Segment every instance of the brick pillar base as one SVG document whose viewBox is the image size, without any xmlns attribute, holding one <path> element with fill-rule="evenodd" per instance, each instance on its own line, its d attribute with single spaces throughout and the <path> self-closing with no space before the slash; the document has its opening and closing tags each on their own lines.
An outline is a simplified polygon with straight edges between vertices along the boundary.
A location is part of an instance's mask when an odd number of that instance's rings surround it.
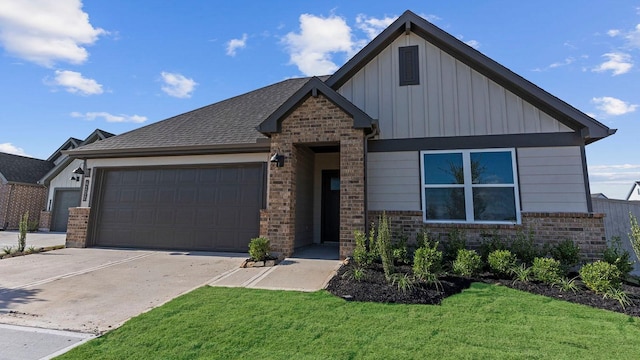
<svg viewBox="0 0 640 360">
<path fill-rule="evenodd" d="M 51 216 L 51 212 L 47 211 L 41 211 L 40 214 L 38 227 L 38 231 L 45 232 L 49 232 L 50 230 Z"/>
<path fill-rule="evenodd" d="M 71 248 L 83 248 L 87 247 L 87 239 L 90 208 L 86 207 L 78 207 L 76 208 L 69 208 L 69 216 L 66 240 L 66 247 Z"/>
</svg>

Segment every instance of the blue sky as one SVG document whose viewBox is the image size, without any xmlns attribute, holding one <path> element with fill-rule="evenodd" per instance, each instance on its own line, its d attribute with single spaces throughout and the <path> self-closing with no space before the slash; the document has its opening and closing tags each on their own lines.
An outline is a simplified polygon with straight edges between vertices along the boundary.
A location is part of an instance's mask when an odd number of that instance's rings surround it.
<svg viewBox="0 0 640 360">
<path fill-rule="evenodd" d="M 118 134 L 291 77 L 332 73 L 397 16 L 408 8 L 549 92 L 618 131 L 615 135 L 586 147 L 592 192 L 603 192 L 610 197 L 623 198 L 635 180 L 640 180 L 640 160 L 636 152 L 640 128 L 640 1 L 539 0 L 535 1 L 315 1 L 198 1 L 192 0 L 144 2 L 125 0 L 23 0 L 0 2 L 0 91 L 2 98 L 0 109 L 0 150 L 45 159 L 70 137 L 84 138 L 97 128 Z"/>
</svg>

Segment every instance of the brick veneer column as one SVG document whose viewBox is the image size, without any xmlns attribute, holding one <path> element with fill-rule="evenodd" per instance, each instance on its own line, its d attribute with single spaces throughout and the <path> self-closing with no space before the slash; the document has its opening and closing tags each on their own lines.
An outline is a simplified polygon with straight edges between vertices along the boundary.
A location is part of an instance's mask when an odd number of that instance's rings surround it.
<svg viewBox="0 0 640 360">
<path fill-rule="evenodd" d="M 364 230 L 365 219 L 364 208 L 364 131 L 360 129 L 353 129 L 353 118 L 322 95 L 307 99 L 282 121 L 280 132 L 271 135 L 271 151 L 285 156 L 284 167 L 278 167 L 270 163 L 269 184 L 269 199 L 267 209 L 261 212 L 261 235 L 269 238 L 274 252 L 287 256 L 293 253 L 295 241 L 296 185 L 296 174 L 298 155 L 296 144 L 307 146 L 319 143 L 332 143 L 340 145 L 340 173 L 341 177 L 340 214 L 340 258 L 351 255 L 354 246 L 352 233 L 356 230 Z"/>
<path fill-rule="evenodd" d="M 40 214 L 39 222 L 38 226 L 38 230 L 44 232 L 49 232 L 50 230 L 52 213 L 49 211 L 41 211 Z"/>
<path fill-rule="evenodd" d="M 87 241 L 88 227 L 90 211 L 90 207 L 78 207 L 74 208 L 69 208 L 69 217 L 67 229 L 66 243 L 66 247 L 81 248 L 87 247 Z"/>
</svg>

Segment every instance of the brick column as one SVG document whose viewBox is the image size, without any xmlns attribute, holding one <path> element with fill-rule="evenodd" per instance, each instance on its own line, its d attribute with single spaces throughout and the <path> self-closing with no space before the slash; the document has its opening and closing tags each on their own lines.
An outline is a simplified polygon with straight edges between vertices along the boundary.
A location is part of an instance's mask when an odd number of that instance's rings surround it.
<svg viewBox="0 0 640 360">
<path fill-rule="evenodd" d="M 69 208 L 69 217 L 67 229 L 66 243 L 66 247 L 81 248 L 87 247 L 87 241 L 88 227 L 90 211 L 90 207 L 79 207 L 75 208 Z"/>
<path fill-rule="evenodd" d="M 39 222 L 38 226 L 38 230 L 42 232 L 48 232 L 50 231 L 51 221 L 51 216 L 52 216 L 51 212 L 47 211 L 41 211 L 40 214 Z"/>
</svg>

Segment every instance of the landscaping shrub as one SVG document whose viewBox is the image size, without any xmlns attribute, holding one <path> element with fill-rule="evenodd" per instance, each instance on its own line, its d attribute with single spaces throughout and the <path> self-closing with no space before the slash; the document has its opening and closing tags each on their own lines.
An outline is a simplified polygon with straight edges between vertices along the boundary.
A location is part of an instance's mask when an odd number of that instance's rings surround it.
<svg viewBox="0 0 640 360">
<path fill-rule="evenodd" d="M 526 235 L 522 230 L 518 230 L 513 241 L 511 243 L 509 249 L 516 257 L 521 262 L 528 265 L 532 265 L 534 258 L 542 256 L 542 250 L 537 246 L 535 244 L 532 231 L 529 231 Z"/>
<path fill-rule="evenodd" d="M 261 237 L 251 239 L 249 246 L 249 254 L 251 258 L 255 261 L 264 261 L 270 257 L 270 242 L 267 238 Z"/>
<path fill-rule="evenodd" d="M 630 220 L 630 229 L 629 238 L 631 242 L 632 247 L 638 258 L 640 258 L 640 227 L 638 224 L 637 218 L 630 212 L 629 214 Z"/>
<path fill-rule="evenodd" d="M 544 283 L 551 284 L 557 284 L 563 276 L 563 272 L 561 268 L 561 264 L 558 260 L 551 258 L 536 257 L 533 261 L 532 269 L 532 273 L 535 279 Z"/>
<path fill-rule="evenodd" d="M 458 251 L 462 249 L 466 249 L 466 234 L 464 230 L 456 229 L 452 229 L 447 235 L 447 241 L 442 244 L 443 248 L 443 256 L 444 262 L 448 264 L 453 262 L 457 257 Z"/>
<path fill-rule="evenodd" d="M 424 245 L 429 245 L 429 247 L 432 243 L 430 234 L 427 230 L 423 230 L 417 233 L 416 236 L 416 248 L 420 248 L 426 246 Z"/>
<path fill-rule="evenodd" d="M 491 270 L 496 274 L 502 276 L 506 276 L 510 274 L 512 270 L 516 265 L 517 260 L 515 255 L 508 250 L 495 250 L 488 255 L 488 263 Z"/>
<path fill-rule="evenodd" d="M 23 214 L 19 223 L 19 228 L 18 247 L 17 251 L 19 252 L 23 252 L 26 246 L 26 238 L 28 230 L 29 217 L 29 213 L 28 211 Z"/>
<path fill-rule="evenodd" d="M 370 258 L 369 253 L 366 246 L 366 237 L 364 233 L 358 230 L 357 229 L 354 233 L 355 247 L 353 253 L 353 259 L 355 263 L 359 266 L 364 266 L 369 264 Z"/>
<path fill-rule="evenodd" d="M 379 218 L 377 239 L 378 251 L 380 255 L 386 279 L 389 281 L 391 280 L 391 275 L 395 272 L 394 265 L 393 253 L 391 241 L 391 235 L 387 215 L 383 212 L 382 216 Z"/>
<path fill-rule="evenodd" d="M 621 244 L 621 240 L 619 236 L 616 236 L 611 238 L 611 245 L 607 247 L 603 254 L 603 260 L 606 262 L 616 266 L 620 272 L 622 279 L 626 278 L 633 269 L 633 263 L 630 259 L 631 255 L 627 250 L 623 249 Z"/>
<path fill-rule="evenodd" d="M 464 276 L 473 276 L 477 274 L 482 270 L 483 264 L 482 260 L 480 255 L 474 250 L 461 249 L 458 252 L 456 259 L 453 263 L 453 269 L 454 273 Z"/>
<path fill-rule="evenodd" d="M 410 264 L 410 260 L 408 248 L 408 239 L 406 235 L 398 235 L 398 240 L 393 243 L 392 248 L 392 256 L 395 263 L 402 264 Z"/>
<path fill-rule="evenodd" d="M 496 250 L 507 250 L 507 244 L 500 237 L 496 232 L 491 234 L 482 234 L 481 237 L 482 238 L 479 250 L 480 255 L 482 259 L 486 261 L 490 253 Z"/>
<path fill-rule="evenodd" d="M 442 265 L 443 253 L 437 249 L 438 243 L 433 244 L 426 244 L 416 250 L 414 255 L 413 272 L 416 277 L 422 280 L 427 280 L 432 279 L 442 272 Z"/>
<path fill-rule="evenodd" d="M 583 282 L 590 289 L 597 293 L 603 294 L 607 293 L 612 289 L 617 290 L 621 290 L 621 274 L 616 266 L 604 261 L 599 260 L 595 262 L 583 265 L 579 272 Z"/>
<path fill-rule="evenodd" d="M 552 257 L 560 262 L 562 271 L 567 274 L 571 268 L 579 263 L 581 259 L 580 256 L 580 247 L 571 240 L 567 239 L 562 241 L 551 247 L 550 252 Z"/>
</svg>

